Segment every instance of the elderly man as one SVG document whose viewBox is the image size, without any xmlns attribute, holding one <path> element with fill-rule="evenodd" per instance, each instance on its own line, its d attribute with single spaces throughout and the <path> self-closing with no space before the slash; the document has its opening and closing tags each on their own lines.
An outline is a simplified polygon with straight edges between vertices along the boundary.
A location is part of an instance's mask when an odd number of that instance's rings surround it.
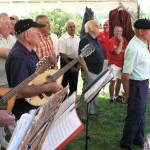
<svg viewBox="0 0 150 150">
<path fill-rule="evenodd" d="M 49 19 L 46 15 L 41 15 L 37 16 L 35 21 L 38 23 L 43 24 L 45 24 L 45 27 L 40 29 L 39 30 L 41 34 L 39 41 L 36 45 L 35 48 L 37 55 L 39 58 L 40 59 L 44 57 L 45 56 L 51 56 L 54 60 L 56 69 L 57 67 L 57 58 L 55 53 L 54 44 L 51 37 L 50 38 L 51 31 L 51 27 Z"/>
<path fill-rule="evenodd" d="M 106 67 L 108 67 L 109 51 L 108 48 L 109 32 L 109 20 L 106 20 L 102 22 L 102 29 L 103 27 L 102 31 L 100 31 L 97 37 L 101 43 L 103 48 L 104 58 L 106 62 L 104 63 L 107 65 L 104 66 L 106 70 Z"/>
<path fill-rule="evenodd" d="M 10 35 L 11 28 L 11 24 L 10 19 L 7 13 L 0 13 L 0 88 L 3 88 L 8 87 L 7 79 L 6 77 L 5 66 L 6 58 L 8 55 L 11 49 L 15 42 L 16 41 L 14 37 Z M 14 121 L 15 117 L 8 114 L 4 110 L 0 110 L 0 126 L 4 126 L 9 124 L 6 122 L 12 123 Z M 4 136 L 3 128 L 0 128 L 0 143 L 3 148 L 6 148 L 7 143 L 5 142 L 4 138 L 3 134 Z"/>
<path fill-rule="evenodd" d="M 127 115 L 125 121 L 124 129 L 123 132 L 123 136 L 120 142 L 120 146 L 122 150 L 132 150 L 133 148 L 133 144 L 138 146 L 143 147 L 144 141 L 145 118 L 146 104 L 148 92 L 148 80 L 150 77 L 150 53 L 148 49 L 148 42 L 146 41 L 150 40 L 150 20 L 144 19 L 138 19 L 134 24 L 135 31 L 135 35 L 131 40 L 128 45 L 125 52 L 124 61 L 123 72 L 122 76 L 123 84 L 125 92 L 125 100 L 128 101 Z"/>
<path fill-rule="evenodd" d="M 89 43 L 92 43 L 95 48 L 95 50 L 92 54 L 85 58 L 83 58 L 80 60 L 80 64 L 82 68 L 81 73 L 83 81 L 83 89 L 84 89 L 93 81 L 94 81 L 100 72 L 102 71 L 104 59 L 103 53 L 102 46 L 99 41 L 97 37 L 98 33 L 99 33 L 99 29 L 98 24 L 95 20 L 90 20 L 85 24 L 85 28 L 86 34 L 81 40 L 79 44 L 79 53 L 81 53 L 81 49 L 86 45 Z M 87 118 L 86 109 L 87 111 L 87 106 L 86 102 L 84 102 L 83 94 L 82 94 L 80 99 L 81 101 L 82 102 L 80 115 L 83 122 L 86 122 Z M 94 116 L 98 116 L 101 115 L 97 112 L 96 111 L 96 101 L 98 100 L 98 96 L 96 96 L 96 98 L 90 102 L 89 110 L 89 114 Z"/>
<path fill-rule="evenodd" d="M 74 22 L 72 21 L 68 21 L 66 25 L 66 33 L 60 37 L 58 45 L 58 49 L 60 53 L 60 67 L 62 68 L 69 63 L 69 62 L 78 57 L 78 48 L 80 39 L 79 38 L 75 33 L 75 31 L 76 27 Z M 78 63 L 75 65 L 69 70 L 64 74 L 62 82 L 63 87 L 67 86 L 69 83 L 69 94 L 67 95 L 71 95 L 73 92 L 77 91 L 78 75 L 80 67 L 79 63 Z"/>
<path fill-rule="evenodd" d="M 8 56 L 6 62 L 6 71 L 8 82 L 10 87 L 14 87 L 23 81 L 28 77 L 35 72 L 36 68 L 36 64 L 37 64 L 39 60 L 35 52 L 33 49 L 38 42 L 39 40 L 40 33 L 38 29 L 43 27 L 46 25 L 36 23 L 31 19 L 26 19 L 24 20 L 20 20 L 16 23 L 15 27 L 15 31 L 17 35 L 17 39 L 18 39 Z M 15 103 L 14 107 L 12 111 L 14 115 L 15 115 L 17 120 L 20 118 L 23 113 L 25 113 L 29 112 L 29 110 L 38 108 L 29 104 L 24 98 L 29 97 L 36 96 L 46 92 L 54 93 L 62 89 L 62 86 L 54 82 L 53 83 L 49 83 L 41 85 L 33 85 L 27 86 L 22 89 L 20 93 L 17 94 L 17 99 Z"/>
</svg>

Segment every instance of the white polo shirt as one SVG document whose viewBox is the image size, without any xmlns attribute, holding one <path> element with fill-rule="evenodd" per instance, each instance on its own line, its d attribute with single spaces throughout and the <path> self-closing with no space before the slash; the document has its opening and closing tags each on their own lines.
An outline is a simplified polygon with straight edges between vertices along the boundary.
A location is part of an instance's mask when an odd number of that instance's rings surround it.
<svg viewBox="0 0 150 150">
<path fill-rule="evenodd" d="M 5 38 L 0 34 L 0 48 L 12 48 L 16 41 L 16 39 L 11 35 L 8 36 L 7 39 Z M 8 85 L 7 78 L 6 79 L 5 65 L 6 59 L 5 59 L 0 56 L 0 86 L 7 85 Z"/>
</svg>

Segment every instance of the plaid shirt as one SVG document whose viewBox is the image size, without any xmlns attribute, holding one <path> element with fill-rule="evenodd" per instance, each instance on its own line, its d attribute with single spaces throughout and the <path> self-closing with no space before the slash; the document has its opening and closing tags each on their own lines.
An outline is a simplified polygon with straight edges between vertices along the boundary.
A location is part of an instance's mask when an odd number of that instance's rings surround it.
<svg viewBox="0 0 150 150">
<path fill-rule="evenodd" d="M 44 57 L 45 56 L 51 56 L 55 62 L 56 65 L 57 63 L 57 58 L 55 53 L 54 50 L 53 42 L 50 36 L 48 35 L 43 35 L 45 36 L 40 36 L 40 38 L 39 43 L 35 46 L 35 50 L 37 55 L 39 58 L 40 59 Z"/>
</svg>

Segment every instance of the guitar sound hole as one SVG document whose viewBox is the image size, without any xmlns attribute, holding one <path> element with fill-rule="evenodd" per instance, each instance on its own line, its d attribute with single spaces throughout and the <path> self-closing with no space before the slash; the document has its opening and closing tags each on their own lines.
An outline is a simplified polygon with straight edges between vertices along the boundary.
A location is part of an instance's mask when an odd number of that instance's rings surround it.
<svg viewBox="0 0 150 150">
<path fill-rule="evenodd" d="M 46 92 L 45 95 L 47 96 L 51 96 L 51 93 L 50 92 Z"/>
<path fill-rule="evenodd" d="M 41 94 L 39 95 L 40 99 L 43 99 L 45 97 Z"/>
</svg>

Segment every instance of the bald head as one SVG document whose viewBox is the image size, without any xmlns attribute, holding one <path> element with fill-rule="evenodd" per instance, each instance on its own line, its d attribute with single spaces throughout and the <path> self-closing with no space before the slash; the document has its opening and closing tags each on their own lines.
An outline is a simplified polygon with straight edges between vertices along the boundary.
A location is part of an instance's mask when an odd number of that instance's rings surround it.
<svg viewBox="0 0 150 150">
<path fill-rule="evenodd" d="M 71 36 L 74 36 L 75 34 L 75 29 L 76 27 L 74 22 L 72 21 L 70 21 L 66 23 L 66 29 L 67 33 Z"/>
</svg>

